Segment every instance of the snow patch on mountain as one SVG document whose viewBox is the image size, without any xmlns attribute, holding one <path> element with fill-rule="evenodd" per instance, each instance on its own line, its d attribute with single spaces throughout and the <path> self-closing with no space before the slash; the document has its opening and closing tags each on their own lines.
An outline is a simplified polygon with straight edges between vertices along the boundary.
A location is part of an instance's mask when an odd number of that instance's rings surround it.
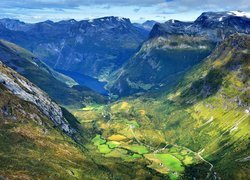
<svg viewBox="0 0 250 180">
<path fill-rule="evenodd" d="M 231 15 L 241 17 L 245 17 L 250 18 L 250 13 L 248 13 L 240 11 L 232 11 L 228 12 L 228 15 Z"/>
</svg>

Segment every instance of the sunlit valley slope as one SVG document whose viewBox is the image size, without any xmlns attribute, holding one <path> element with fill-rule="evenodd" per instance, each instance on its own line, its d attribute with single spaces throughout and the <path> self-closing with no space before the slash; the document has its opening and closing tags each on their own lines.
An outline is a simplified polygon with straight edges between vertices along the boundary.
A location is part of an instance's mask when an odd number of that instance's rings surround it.
<svg viewBox="0 0 250 180">
<path fill-rule="evenodd" d="M 239 179 L 246 179 L 249 174 L 249 129 L 250 125 L 249 102 L 249 61 L 250 37 L 247 35 L 240 34 L 231 36 L 215 49 L 211 55 L 185 74 L 179 84 L 168 93 L 162 93 L 156 98 L 152 98 L 148 95 L 144 97 L 132 98 L 126 98 L 114 103 L 107 107 L 94 107 L 87 109 L 79 110 L 74 112 L 75 116 L 82 121 L 85 128 L 89 128 L 91 133 L 101 134 L 101 138 L 98 134 L 92 141 L 97 146 L 100 153 L 107 157 L 120 157 L 126 160 L 136 159 L 135 162 L 140 161 L 137 159 L 146 159 L 150 161 L 148 167 L 157 171 L 163 174 L 167 174 L 171 177 L 180 176 L 188 178 L 195 177 L 202 179 L 207 176 L 208 178 Z"/>
<path fill-rule="evenodd" d="M 34 24 L 29 24 L 10 19 L 0 20 L 0 43 L 0 178 L 19 179 L 176 179 L 248 179 L 250 166 L 249 160 L 250 152 L 250 100 L 250 20 L 240 12 L 208 12 L 203 14 L 193 22 L 185 22 L 170 20 L 161 24 L 150 20 L 142 24 L 132 24 L 127 18 L 108 17 L 85 21 L 77 21 L 73 20 L 57 22 L 48 21 Z M 106 89 L 109 95 L 101 95 L 85 83 L 85 76 L 107 82 Z"/>
</svg>

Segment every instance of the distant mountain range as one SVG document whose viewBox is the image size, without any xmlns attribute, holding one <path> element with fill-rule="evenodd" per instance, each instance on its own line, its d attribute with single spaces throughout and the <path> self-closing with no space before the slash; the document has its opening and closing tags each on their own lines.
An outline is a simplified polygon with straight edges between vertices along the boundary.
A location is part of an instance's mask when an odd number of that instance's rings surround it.
<svg viewBox="0 0 250 180">
<path fill-rule="evenodd" d="M 181 73 L 199 62 L 211 53 L 216 44 L 220 42 L 231 34 L 238 33 L 250 34 L 250 20 L 247 13 L 236 11 L 230 12 L 207 12 L 203 13 L 193 22 L 184 22 L 176 20 L 170 20 L 162 24 L 154 21 L 147 21 L 142 24 L 132 24 L 129 19 L 116 17 L 106 17 L 90 20 L 76 21 L 75 19 L 57 22 L 48 21 L 32 24 L 25 23 L 18 20 L 6 19 L 0 19 L 0 38 L 5 39 L 18 44 L 28 49 L 52 69 L 57 69 L 66 74 L 77 73 L 90 76 L 103 81 L 108 81 L 107 87 L 112 93 L 121 96 L 137 93 L 169 86 L 175 83 L 176 78 L 180 77 Z"/>
<path fill-rule="evenodd" d="M 70 20 L 57 22 L 47 21 L 34 24 L 27 24 L 18 20 L 6 19 L 0 20 L 0 38 L 13 42 L 29 50 L 42 60 L 52 68 L 80 73 L 85 75 L 89 75 L 93 77 L 104 78 L 111 72 L 117 69 L 137 51 L 141 44 L 148 36 L 149 31 L 145 29 L 134 26 L 129 19 L 116 17 L 106 17 L 97 19 L 80 21 Z"/>
<path fill-rule="evenodd" d="M 232 11 L 228 12 L 205 12 L 200 15 L 194 22 L 183 22 L 176 20 L 170 20 L 162 24 L 157 24 L 150 33 L 150 37 L 165 36 L 171 35 L 173 34 L 177 34 L 181 35 L 182 34 L 200 36 L 204 36 L 213 41 L 218 42 L 222 40 L 229 35 L 237 32 L 240 33 L 246 33 L 246 34 L 250 33 L 250 26 L 249 28 L 250 20 L 250 16 L 245 13 L 238 11 Z"/>
</svg>

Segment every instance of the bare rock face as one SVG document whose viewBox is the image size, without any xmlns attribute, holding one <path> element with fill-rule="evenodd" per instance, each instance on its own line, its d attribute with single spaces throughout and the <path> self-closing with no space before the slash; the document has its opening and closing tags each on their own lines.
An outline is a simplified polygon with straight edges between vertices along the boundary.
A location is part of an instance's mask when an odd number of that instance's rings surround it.
<svg viewBox="0 0 250 180">
<path fill-rule="evenodd" d="M 30 102 L 34 104 L 53 122 L 56 127 L 58 127 L 67 134 L 71 136 L 75 133 L 75 130 L 72 128 L 64 117 L 61 109 L 58 105 L 49 98 L 47 94 L 27 80 L 15 72 L 4 65 L 0 62 L 0 84 L 2 84 L 10 91 L 15 95 L 24 100 Z"/>
</svg>

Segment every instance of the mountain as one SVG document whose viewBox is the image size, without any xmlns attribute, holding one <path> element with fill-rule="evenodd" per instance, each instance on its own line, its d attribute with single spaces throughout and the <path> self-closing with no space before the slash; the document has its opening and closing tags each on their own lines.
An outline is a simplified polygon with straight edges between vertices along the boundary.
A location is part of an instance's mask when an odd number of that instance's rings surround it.
<svg viewBox="0 0 250 180">
<path fill-rule="evenodd" d="M 170 38 L 160 37 L 151 39 L 143 44 L 142 48 L 120 69 L 114 74 L 114 78 L 108 83 L 112 85 L 110 91 L 121 96 L 125 96 L 139 92 L 143 92 L 153 88 L 159 88 L 163 86 L 169 85 L 171 82 L 176 80 L 178 74 L 186 70 L 199 62 L 203 59 L 210 54 L 214 46 L 214 44 L 202 37 L 178 36 L 173 36 Z"/>
<path fill-rule="evenodd" d="M 162 89 L 157 92 L 139 96 L 125 97 L 105 107 L 98 107 L 87 112 L 76 111 L 75 116 L 79 118 L 93 135 L 92 141 L 98 151 L 105 157 L 113 158 L 120 157 L 125 162 L 129 160 L 135 164 L 146 162 L 146 166 L 152 170 L 163 175 L 162 179 L 247 179 L 249 176 L 249 155 L 250 151 L 249 146 L 249 133 L 250 111 L 249 106 L 250 88 L 250 36 L 245 34 L 235 34 L 228 37 L 217 46 L 208 57 L 193 67 L 182 76 L 176 85 L 163 91 Z M 91 112 L 95 115 L 95 125 L 89 127 L 87 121 L 89 119 Z M 105 119 L 99 117 L 105 113 Z"/>
<path fill-rule="evenodd" d="M 139 28 L 143 29 L 149 32 L 151 31 L 153 27 L 157 22 L 153 20 L 148 20 L 143 23 L 142 24 L 138 23 L 134 23 L 134 27 L 135 26 Z"/>
<path fill-rule="evenodd" d="M 232 34 L 237 32 L 242 33 L 250 34 L 250 16 L 246 13 L 238 11 L 231 11 L 229 12 L 205 12 L 200 15 L 194 22 L 182 22 L 175 20 L 170 20 L 163 24 L 157 24 L 152 30 L 150 35 L 151 37 L 162 36 L 166 36 L 174 34 L 182 34 L 200 36 L 204 36 L 212 41 L 219 42 L 227 37 Z"/>
<path fill-rule="evenodd" d="M 30 28 L 23 30 L 19 25 L 15 25 L 16 29 L 11 24 L 13 20 L 0 20 L 0 24 L 2 24 L 0 38 L 13 42 L 29 50 L 33 53 L 40 59 L 52 68 L 67 71 L 75 72 L 94 77 L 98 77 L 100 79 L 105 78 L 107 74 L 120 67 L 139 47 L 143 41 L 147 38 L 145 32 L 134 26 L 129 19 L 116 17 L 110 16 L 112 17 L 107 17 L 90 20 L 77 21 L 73 20 L 63 21 L 57 22 L 47 21 L 29 25 L 25 24 Z M 23 31 L 15 31 L 17 29 Z"/>
<path fill-rule="evenodd" d="M 48 73 L 69 86 L 77 85 L 77 84 L 74 80 L 55 71 L 48 67 L 30 52 L 14 44 L 7 41 L 1 40 L 0 39 L 0 44 L 1 56 L 2 62 L 3 62 L 13 69 L 14 69 L 19 72 L 28 71 L 29 71 L 29 68 L 25 67 L 22 68 L 21 66 L 24 66 L 28 64 L 36 66 Z M 23 58 L 22 60 L 17 60 L 19 56 L 20 59 Z"/>
<path fill-rule="evenodd" d="M 51 178 L 77 178 L 88 177 L 85 172 L 88 171 L 89 176 L 94 176 L 87 168 L 98 168 L 92 161 L 87 159 L 78 144 L 83 142 L 82 134 L 79 122 L 64 109 L 62 109 L 48 97 L 48 95 L 29 81 L 12 70 L 0 62 L 0 137 L 0 169 L 1 179 L 14 179 L 18 177 L 22 179 Z"/>
<path fill-rule="evenodd" d="M 1 24 L 8 29 L 14 31 L 27 31 L 32 28 L 32 24 L 28 24 L 23 22 L 19 20 L 7 18 L 2 18 L 4 19 L 0 19 L 0 24 Z"/>
<path fill-rule="evenodd" d="M 175 138 L 176 134 L 172 136 L 169 133 L 169 138 L 179 143 L 187 145 L 193 149 L 199 150 L 200 154 L 213 164 L 216 172 L 224 179 L 243 179 L 247 178 L 249 163 L 247 159 L 249 152 L 249 134 L 246 129 L 249 125 L 250 116 L 249 111 L 249 85 L 250 81 L 249 77 L 250 57 L 250 36 L 243 34 L 236 34 L 229 37 L 218 46 L 209 57 L 200 64 L 196 66 L 184 76 L 177 88 L 167 95 L 167 101 L 174 106 L 180 105 L 177 109 L 169 114 L 169 126 L 164 130 L 179 132 L 179 137 Z M 179 112 L 180 116 L 174 116 Z M 192 167 L 188 173 L 192 173 Z M 188 140 L 190 136 L 194 137 Z"/>
<path fill-rule="evenodd" d="M 206 12 L 208 13 L 203 13 L 193 22 L 183 22 L 176 20 L 170 20 L 162 24 L 157 23 L 150 33 L 150 37 L 141 47 L 141 48 L 133 57 L 110 77 L 108 87 L 111 92 L 120 96 L 125 96 L 141 92 L 145 92 L 151 89 L 151 90 L 158 89 L 163 87 L 167 88 L 175 84 L 185 71 L 201 61 L 207 56 L 208 56 L 217 44 L 230 35 L 234 33 L 250 33 L 250 19 L 241 12 Z"/>
<path fill-rule="evenodd" d="M 172 19 L 170 20 L 169 20 L 164 23 L 158 23 L 153 27 L 151 32 L 150 33 L 150 37 L 152 38 L 161 36 L 174 35 L 182 35 L 187 34 L 186 29 L 192 25 L 194 23 L 192 22 L 184 22 L 177 20 Z"/>
<path fill-rule="evenodd" d="M 57 127 L 70 136 L 72 136 L 76 131 L 71 126 L 67 120 L 63 117 L 63 113 L 61 108 L 46 95 L 48 94 L 45 93 L 26 79 L 21 76 L 0 62 L 0 67 L 1 71 L 0 74 L 0 78 L 1 88 L 4 93 L 1 92 L 2 99 L 6 102 L 8 102 L 8 98 L 5 99 L 4 94 L 8 95 L 14 99 L 21 99 L 21 101 L 25 101 L 30 103 L 32 108 L 33 105 L 42 112 L 46 117 L 52 121 L 55 127 Z M 11 111 L 15 111 L 12 106 L 3 106 L 1 110 L 3 116 L 9 117 L 14 120 L 19 119 L 13 115 Z M 25 112 L 20 111 L 20 113 L 26 115 Z M 22 108 L 22 106 L 19 107 Z"/>
<path fill-rule="evenodd" d="M 73 105 L 82 106 L 86 101 L 103 102 L 105 101 L 105 98 L 86 87 L 77 85 L 77 83 L 70 78 L 63 75 L 54 71 L 48 67 L 43 63 L 34 55 L 30 52 L 12 43 L 0 39 L 0 60 L 6 65 L 10 67 L 28 79 L 49 94 L 53 99 L 62 104 L 67 105 Z"/>
</svg>

